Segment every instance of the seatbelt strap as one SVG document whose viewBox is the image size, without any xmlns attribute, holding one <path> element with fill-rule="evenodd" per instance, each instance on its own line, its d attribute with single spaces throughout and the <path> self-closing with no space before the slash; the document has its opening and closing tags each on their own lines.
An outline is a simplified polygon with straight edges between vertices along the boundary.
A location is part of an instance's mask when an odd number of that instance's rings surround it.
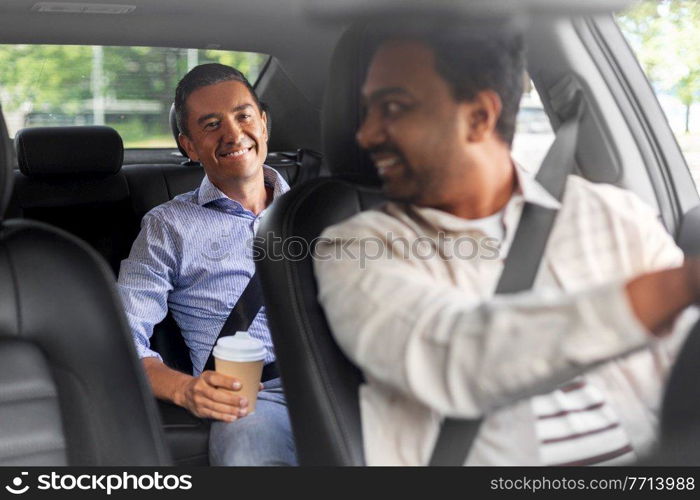
<svg viewBox="0 0 700 500">
<path fill-rule="evenodd" d="M 529 203 L 525 203 L 522 214 L 501 275 L 495 294 L 508 294 L 527 290 L 532 287 L 552 228 L 558 211 Z M 561 201 L 568 176 L 574 172 L 575 157 L 582 103 L 577 102 L 573 115 L 559 126 L 555 140 L 542 163 L 536 178 L 554 197 Z M 431 466 L 454 466 L 463 465 L 479 430 L 482 419 L 471 420 L 444 418 L 429 464 Z"/>
<path fill-rule="evenodd" d="M 262 287 L 257 273 L 254 273 L 240 297 L 232 309 L 227 319 L 221 329 L 213 345 L 215 345 L 219 338 L 234 335 L 239 331 L 247 331 L 263 305 L 263 300 Z M 214 370 L 215 364 L 214 365 L 213 348 L 202 370 Z"/>
</svg>

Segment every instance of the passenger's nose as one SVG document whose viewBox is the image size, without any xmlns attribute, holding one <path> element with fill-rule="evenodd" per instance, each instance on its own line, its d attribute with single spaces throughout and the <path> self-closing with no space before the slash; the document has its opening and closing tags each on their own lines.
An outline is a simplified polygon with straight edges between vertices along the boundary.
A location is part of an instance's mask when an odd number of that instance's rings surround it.
<svg viewBox="0 0 700 500">
<path fill-rule="evenodd" d="M 385 142 L 386 138 L 386 132 L 381 119 L 375 115 L 376 113 L 369 112 L 363 120 L 356 134 L 356 139 L 360 147 L 366 150 L 371 149 Z"/>
<path fill-rule="evenodd" d="M 236 142 L 241 138 L 242 129 L 239 124 L 235 119 L 231 118 L 225 118 L 222 122 L 222 127 L 221 129 L 223 137 L 222 137 L 225 142 Z"/>
</svg>

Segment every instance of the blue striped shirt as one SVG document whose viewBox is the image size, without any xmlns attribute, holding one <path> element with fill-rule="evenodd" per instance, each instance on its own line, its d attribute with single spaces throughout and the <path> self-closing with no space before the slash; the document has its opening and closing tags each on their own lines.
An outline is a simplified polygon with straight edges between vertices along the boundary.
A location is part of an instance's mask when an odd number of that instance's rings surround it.
<svg viewBox="0 0 700 500">
<path fill-rule="evenodd" d="M 122 261 L 118 281 L 118 287 L 135 342 L 139 357 L 161 357 L 149 347 L 154 325 L 163 320 L 169 309 L 180 328 L 190 353 L 195 375 L 201 373 L 220 330 L 255 270 L 252 249 L 253 238 L 266 209 L 257 216 L 219 190 L 205 176 L 198 189 L 181 195 L 151 210 L 143 219 L 140 233 L 133 244 L 129 257 Z M 267 350 L 266 363 L 274 361 L 275 357 L 264 308 L 256 316 L 249 330 L 250 335 L 264 342 Z M 275 199 L 290 187 L 273 168 L 263 166 L 266 185 L 273 188 Z"/>
</svg>

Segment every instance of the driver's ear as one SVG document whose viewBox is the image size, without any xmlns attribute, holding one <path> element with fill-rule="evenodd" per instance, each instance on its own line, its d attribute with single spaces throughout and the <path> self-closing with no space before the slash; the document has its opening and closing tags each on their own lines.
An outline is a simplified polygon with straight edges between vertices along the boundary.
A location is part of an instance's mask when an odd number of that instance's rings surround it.
<svg viewBox="0 0 700 500">
<path fill-rule="evenodd" d="M 494 90 L 481 90 L 468 104 L 468 140 L 471 142 L 480 142 L 489 137 L 496 132 L 496 126 L 502 110 L 502 102 L 500 96 Z"/>
<path fill-rule="evenodd" d="M 180 133 L 178 136 L 178 142 L 188 155 L 189 159 L 195 162 L 199 162 L 199 157 L 197 153 L 191 140 L 184 134 Z"/>
</svg>

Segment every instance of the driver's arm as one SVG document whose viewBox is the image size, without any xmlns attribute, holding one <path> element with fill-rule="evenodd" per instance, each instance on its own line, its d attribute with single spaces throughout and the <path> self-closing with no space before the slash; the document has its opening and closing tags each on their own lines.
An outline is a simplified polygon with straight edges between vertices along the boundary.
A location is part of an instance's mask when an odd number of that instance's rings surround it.
<svg viewBox="0 0 700 500">
<path fill-rule="evenodd" d="M 688 268 L 675 268 L 644 275 L 627 282 L 614 282 L 572 294 L 561 292 L 526 292 L 478 301 L 458 288 L 435 279 L 424 262 L 406 260 L 386 252 L 380 258 L 364 260 L 362 269 L 359 260 L 334 256 L 361 255 L 361 240 L 369 238 L 386 242 L 386 235 L 392 233 L 392 218 L 379 216 L 375 213 L 370 220 L 363 216 L 324 232 L 327 241 L 318 243 L 315 266 L 319 287 L 319 297 L 340 346 L 363 371 L 366 377 L 400 391 L 445 415 L 460 417 L 476 417 L 518 399 L 549 391 L 596 365 L 646 346 L 653 337 L 650 332 L 660 335 L 681 309 L 695 300 L 696 291 L 688 277 Z M 393 235 L 400 234 L 400 228 L 394 227 Z"/>
</svg>

